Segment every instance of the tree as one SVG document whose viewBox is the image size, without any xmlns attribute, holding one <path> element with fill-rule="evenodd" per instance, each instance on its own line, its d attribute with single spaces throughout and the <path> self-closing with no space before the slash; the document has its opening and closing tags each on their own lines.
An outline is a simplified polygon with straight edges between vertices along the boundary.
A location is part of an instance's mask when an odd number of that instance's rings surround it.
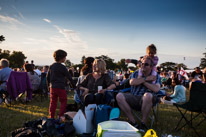
<svg viewBox="0 0 206 137">
<path fill-rule="evenodd" d="M 103 55 L 100 56 L 94 58 L 99 59 L 103 59 L 106 63 L 106 68 L 109 69 L 114 70 L 117 66 L 113 61 L 115 60 L 110 58 L 110 57 Z"/>
<path fill-rule="evenodd" d="M 9 59 L 10 63 L 10 67 L 13 68 L 21 68 L 23 66 L 24 62 L 24 61 L 27 57 L 20 51 L 12 51 L 14 52 L 10 55 Z"/>
<path fill-rule="evenodd" d="M 0 37 L 0 43 L 6 40 L 5 39 L 5 38 L 2 34 Z"/>
<path fill-rule="evenodd" d="M 84 64 L 84 59 L 87 58 L 83 55 L 81 60 L 81 64 Z"/>
<path fill-rule="evenodd" d="M 73 65 L 72 64 L 70 60 L 66 60 L 65 62 L 65 66 L 69 68 Z"/>
<path fill-rule="evenodd" d="M 3 52 L 1 48 L 0 50 L 0 59 L 4 58 L 9 59 L 10 53 L 10 51 L 8 50 L 3 50 Z"/>
<path fill-rule="evenodd" d="M 201 58 L 201 62 L 199 66 L 202 68 L 205 68 L 206 66 L 206 53 L 203 53 L 204 57 L 205 58 Z"/>
<path fill-rule="evenodd" d="M 188 69 L 186 65 L 182 63 L 176 65 L 178 66 L 176 67 L 181 68 L 181 66 L 184 70 Z"/>
<path fill-rule="evenodd" d="M 122 59 L 116 63 L 117 67 L 120 69 L 127 70 L 127 65 L 125 63 L 125 59 Z"/>
<path fill-rule="evenodd" d="M 176 70 L 176 66 L 177 68 L 176 63 L 172 62 L 166 62 L 161 64 L 160 63 L 160 67 L 164 69 L 162 70 L 172 70 L 172 71 Z"/>
</svg>

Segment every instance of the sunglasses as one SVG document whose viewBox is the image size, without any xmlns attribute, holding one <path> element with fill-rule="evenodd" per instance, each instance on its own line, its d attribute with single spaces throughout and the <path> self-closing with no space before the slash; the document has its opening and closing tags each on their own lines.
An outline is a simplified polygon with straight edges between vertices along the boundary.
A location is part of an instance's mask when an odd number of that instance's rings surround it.
<svg viewBox="0 0 206 137">
<path fill-rule="evenodd" d="M 142 66 L 150 66 L 150 64 L 146 63 L 142 63 Z"/>
</svg>

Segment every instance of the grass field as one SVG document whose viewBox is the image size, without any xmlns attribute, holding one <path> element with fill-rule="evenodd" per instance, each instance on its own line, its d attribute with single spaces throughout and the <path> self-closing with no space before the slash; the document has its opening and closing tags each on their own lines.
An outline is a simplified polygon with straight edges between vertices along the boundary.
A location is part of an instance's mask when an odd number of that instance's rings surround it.
<svg viewBox="0 0 206 137">
<path fill-rule="evenodd" d="M 23 124 L 27 121 L 34 120 L 43 117 L 48 117 L 49 99 L 46 99 L 41 102 L 39 97 L 37 100 L 34 99 L 30 102 L 26 104 L 18 103 L 14 104 L 13 103 L 11 107 L 7 107 L 6 105 L 1 105 L 0 108 L 0 137 L 7 137 L 11 136 L 11 131 L 12 131 L 23 126 Z M 180 114 L 177 110 L 175 106 L 171 106 L 162 104 L 159 105 L 158 121 L 153 125 L 153 129 L 155 130 L 159 137 L 160 137 L 166 134 L 170 134 L 174 137 L 174 136 L 187 137 L 194 137 L 196 136 L 193 131 L 192 129 L 191 129 L 187 126 L 178 132 L 174 131 L 174 129 L 177 123 L 180 118 Z M 199 136 L 205 137 L 206 135 L 206 121 L 200 125 L 197 129 L 197 132 L 201 135 Z M 73 103 L 73 92 L 68 93 L 68 103 Z M 122 120 L 126 120 L 126 119 L 122 113 L 120 119 Z M 204 118 L 202 117 L 197 120 L 198 121 L 202 119 Z M 197 123 L 195 121 L 193 124 Z M 189 114 L 188 112 L 188 116 L 189 118 Z"/>
</svg>

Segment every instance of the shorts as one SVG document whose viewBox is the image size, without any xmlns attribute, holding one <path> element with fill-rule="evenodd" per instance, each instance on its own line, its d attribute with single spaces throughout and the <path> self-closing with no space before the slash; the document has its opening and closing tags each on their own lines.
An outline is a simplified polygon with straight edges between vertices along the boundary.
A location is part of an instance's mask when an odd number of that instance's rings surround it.
<svg viewBox="0 0 206 137">
<path fill-rule="evenodd" d="M 129 93 L 123 93 L 124 97 L 125 97 L 126 101 L 129 105 L 130 107 L 136 110 L 140 111 L 141 110 L 142 102 L 142 97 L 144 96 L 134 96 L 133 94 Z M 152 102 L 154 106 L 157 102 L 157 96 L 153 96 Z"/>
</svg>

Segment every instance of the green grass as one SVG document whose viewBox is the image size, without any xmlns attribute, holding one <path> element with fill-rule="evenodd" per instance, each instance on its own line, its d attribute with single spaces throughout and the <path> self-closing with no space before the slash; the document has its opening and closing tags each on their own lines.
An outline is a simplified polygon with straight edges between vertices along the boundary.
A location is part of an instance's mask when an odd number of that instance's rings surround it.
<svg viewBox="0 0 206 137">
<path fill-rule="evenodd" d="M 47 101 L 46 99 L 41 102 L 39 97 L 37 101 L 35 99 L 30 102 L 26 104 L 19 103 L 17 102 L 14 104 L 12 104 L 12 107 L 8 107 L 5 105 L 1 105 L 0 108 L 0 137 L 7 137 L 11 136 L 11 131 L 12 131 L 23 126 L 23 124 L 27 121 L 34 120 L 43 117 L 48 117 L 49 113 L 48 114 L 49 106 L 49 98 Z M 170 134 L 174 136 L 189 137 L 194 137 L 196 136 L 193 131 L 192 129 L 191 129 L 187 126 L 178 132 L 174 131 L 174 127 L 175 128 L 177 123 L 180 118 L 180 114 L 177 110 L 175 106 L 172 106 L 161 104 L 159 106 L 159 113 L 158 117 L 159 117 L 158 121 L 153 125 L 153 128 L 160 137 L 165 134 Z M 197 128 L 197 132 L 202 136 L 206 136 L 206 122 L 204 122 Z M 73 92 L 68 93 L 68 103 L 73 103 Z M 121 119 L 125 121 L 125 118 L 123 118 L 124 114 L 121 114 Z M 198 119 L 197 120 L 198 121 L 204 118 L 202 117 Z M 192 124 L 198 123 L 196 121 Z M 58 108 L 59 108 L 59 103 L 57 107 Z M 189 117 L 189 112 L 187 116 Z M 56 110 L 59 111 L 59 109 L 58 109 Z M 149 119 L 148 122 L 150 122 Z M 56 115 L 58 114 L 57 112 Z"/>
</svg>

